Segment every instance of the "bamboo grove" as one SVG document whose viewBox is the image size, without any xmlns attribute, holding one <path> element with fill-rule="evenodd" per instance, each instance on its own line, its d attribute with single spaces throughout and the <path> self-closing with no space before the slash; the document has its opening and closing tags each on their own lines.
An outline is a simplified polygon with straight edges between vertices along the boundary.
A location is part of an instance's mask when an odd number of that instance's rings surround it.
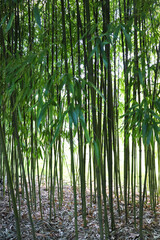
<svg viewBox="0 0 160 240">
<path fill-rule="evenodd" d="M 21 215 L 21 198 L 26 198 L 33 235 L 33 239 L 36 239 L 32 214 L 32 210 L 36 208 L 37 197 L 39 198 L 41 217 L 43 219 L 43 207 L 41 201 L 41 191 L 42 177 L 44 176 L 50 203 L 50 220 L 56 212 L 54 200 L 55 188 L 58 187 L 60 207 L 63 200 L 63 191 L 65 160 L 65 142 L 69 144 L 70 153 L 67 160 L 74 194 L 75 226 L 76 239 L 78 239 L 77 204 L 76 192 L 79 185 L 81 193 L 83 222 L 86 227 L 86 188 L 90 191 L 90 204 L 97 200 L 100 235 L 100 239 L 109 239 L 110 232 L 116 228 L 113 202 L 116 198 L 119 215 L 121 214 L 120 205 L 123 200 L 125 204 L 125 218 L 127 223 L 129 218 L 128 207 L 129 202 L 133 207 L 135 228 L 139 227 L 140 239 L 143 239 L 143 206 L 146 201 L 150 201 L 152 209 L 156 215 L 156 206 L 160 192 L 160 144 L 159 140 L 160 120 L 160 75 L 159 71 L 160 43 L 160 6 L 157 0 L 112 0 L 42 0 L 0 0 L 0 177 L 3 181 L 4 191 L 7 184 L 15 215 L 17 232 L 17 238 L 21 239 L 20 221 Z M 19 193 L 19 185 L 22 189 L 22 197 Z M 135 212 L 139 206 L 139 215 Z M 38 187 L 38 196 L 35 194 Z M 137 206 L 137 193 L 139 197 Z M 139 220 L 137 226 L 137 216 Z"/>
</svg>

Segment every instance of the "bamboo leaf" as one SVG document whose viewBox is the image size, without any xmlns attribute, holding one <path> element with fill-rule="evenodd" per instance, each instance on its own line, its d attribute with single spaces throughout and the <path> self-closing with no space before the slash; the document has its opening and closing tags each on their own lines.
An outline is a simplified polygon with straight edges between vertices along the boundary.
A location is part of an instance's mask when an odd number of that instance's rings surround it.
<svg viewBox="0 0 160 240">
<path fill-rule="evenodd" d="M 88 61 L 90 61 L 94 54 L 98 52 L 97 46 L 95 47 L 94 48 L 91 52 L 89 56 Z"/>
<path fill-rule="evenodd" d="M 150 126 L 147 133 L 147 140 L 146 141 L 148 147 L 149 145 L 151 140 L 152 134 L 152 127 Z"/>
<path fill-rule="evenodd" d="M 155 101 L 155 106 L 159 113 L 160 113 L 160 98 Z"/>
<path fill-rule="evenodd" d="M 100 167 L 100 153 L 99 146 L 97 142 L 98 141 L 94 141 L 94 148 L 95 154 L 97 161 L 98 167 Z"/>
<path fill-rule="evenodd" d="M 20 122 L 22 122 L 22 117 L 20 109 L 20 107 L 18 107 L 18 114 Z"/>
<path fill-rule="evenodd" d="M 142 134 L 144 142 L 145 142 L 147 129 L 147 125 L 144 121 L 142 124 Z"/>
<path fill-rule="evenodd" d="M 90 141 L 90 137 L 88 131 L 86 127 L 86 125 L 83 115 L 82 111 L 80 109 L 80 121 L 82 126 L 84 130 L 85 136 L 86 137 L 88 144 Z"/>
<path fill-rule="evenodd" d="M 105 99 L 103 95 L 99 89 L 92 83 L 91 82 L 87 82 L 85 83 L 89 85 L 89 86 L 94 88 L 97 93 L 101 96 L 104 101 L 105 101 Z"/>
<path fill-rule="evenodd" d="M 72 124 L 72 122 L 73 122 L 76 128 L 77 126 L 78 128 L 78 124 L 79 110 L 79 105 L 76 105 L 75 109 L 72 105 L 70 108 L 70 116 L 71 120 L 70 118 Z"/>
<path fill-rule="evenodd" d="M 13 12 L 8 23 L 5 31 L 6 33 L 11 29 L 14 18 L 14 14 Z"/>
<path fill-rule="evenodd" d="M 63 124 L 64 118 L 68 112 L 68 110 L 66 110 L 62 115 L 56 125 L 56 128 L 55 133 L 53 139 L 51 143 L 51 145 L 54 144 L 55 141 L 58 136 L 59 136 L 61 128 Z"/>
<path fill-rule="evenodd" d="M 155 121 L 154 120 L 153 126 L 156 139 L 159 144 L 160 142 L 159 135 L 160 129 Z"/>
<path fill-rule="evenodd" d="M 128 47 L 131 52 L 132 49 L 131 36 L 128 34 L 123 26 L 121 26 L 123 32 L 125 36 L 128 46 Z"/>
<path fill-rule="evenodd" d="M 160 120 L 160 116 L 153 111 L 152 112 L 151 110 L 152 116 L 156 117 L 154 118 Z"/>
<path fill-rule="evenodd" d="M 108 67 L 108 63 L 107 58 L 104 51 L 103 51 L 102 55 L 104 66 L 105 64 L 106 70 Z"/>
<path fill-rule="evenodd" d="M 5 16 L 0 23 L 0 28 L 4 23 L 5 21 L 7 16 Z"/>
<path fill-rule="evenodd" d="M 59 136 L 61 127 L 63 122 L 62 119 L 58 122 L 58 125 L 57 125 L 53 139 L 51 143 L 51 146 L 55 141 L 58 136 Z"/>
<path fill-rule="evenodd" d="M 40 29 L 41 29 L 41 19 L 38 7 L 38 5 L 35 5 L 35 6 L 33 10 L 34 15 L 36 22 Z"/>
<path fill-rule="evenodd" d="M 117 42 L 116 41 L 118 37 L 119 32 L 121 27 L 122 26 L 118 25 L 115 30 L 114 33 L 113 42 Z"/>
<path fill-rule="evenodd" d="M 37 125 L 37 127 L 38 129 L 42 120 L 45 115 L 46 111 L 46 105 L 43 106 L 38 118 Z"/>
<path fill-rule="evenodd" d="M 143 87 L 145 87 L 144 81 L 143 80 L 142 71 L 140 69 L 138 70 L 140 82 Z"/>
</svg>

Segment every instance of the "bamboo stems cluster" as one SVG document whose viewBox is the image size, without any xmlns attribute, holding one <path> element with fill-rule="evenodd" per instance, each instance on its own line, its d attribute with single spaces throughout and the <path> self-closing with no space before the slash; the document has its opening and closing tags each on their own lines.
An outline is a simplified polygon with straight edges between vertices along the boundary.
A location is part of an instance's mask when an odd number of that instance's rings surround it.
<svg viewBox="0 0 160 240">
<path fill-rule="evenodd" d="M 160 120 L 160 91 L 159 68 L 160 45 L 159 38 L 159 10 L 157 10 L 157 1 L 117 0 L 112 1 L 84 0 L 48 0 L 42 1 L 26 0 L 4 1 L 0 0 L 0 177 L 3 181 L 4 194 L 7 180 L 16 220 L 17 238 L 21 239 L 20 224 L 21 212 L 20 197 L 27 199 L 28 212 L 34 239 L 36 239 L 31 211 L 36 208 L 37 197 L 39 198 L 41 217 L 43 219 L 43 207 L 41 201 L 41 188 L 42 180 L 44 176 L 50 204 L 50 220 L 56 213 L 54 197 L 56 186 L 58 190 L 59 208 L 63 201 L 63 184 L 64 180 L 65 156 L 64 147 L 68 140 L 70 149 L 67 165 L 72 167 L 69 171 L 74 195 L 75 233 L 76 239 L 78 239 L 77 204 L 77 186 L 79 181 L 82 201 L 82 214 L 84 225 L 87 226 L 86 188 L 90 189 L 90 204 L 97 200 L 100 235 L 100 239 L 109 239 L 110 231 L 116 229 L 113 203 L 116 198 L 118 212 L 120 216 L 120 202 L 124 200 L 125 208 L 125 219 L 127 224 L 129 218 L 128 207 L 129 202 L 133 205 L 135 227 L 137 226 L 136 213 L 137 203 L 136 196 L 139 195 L 139 219 L 140 239 L 143 239 L 143 209 L 145 201 L 150 201 L 151 206 L 156 214 L 156 206 L 160 192 L 160 144 L 159 140 Z M 22 189 L 22 196 L 19 195 L 19 184 Z M 109 217 L 112 221 L 109 226 Z"/>
</svg>

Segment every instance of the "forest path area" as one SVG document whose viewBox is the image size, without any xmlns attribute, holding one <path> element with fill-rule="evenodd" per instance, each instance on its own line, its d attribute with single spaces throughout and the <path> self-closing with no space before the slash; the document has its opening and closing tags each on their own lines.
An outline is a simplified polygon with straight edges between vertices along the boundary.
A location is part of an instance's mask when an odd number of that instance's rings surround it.
<svg viewBox="0 0 160 240">
<path fill-rule="evenodd" d="M 74 222 L 74 203 L 72 187 L 66 184 L 63 189 L 63 201 L 62 206 L 60 209 L 58 198 L 57 187 L 55 193 L 55 216 L 54 213 L 54 209 L 52 209 L 52 216 L 51 221 L 49 220 L 50 212 L 50 206 L 48 198 L 48 192 L 45 187 L 45 186 L 41 188 L 41 197 L 43 212 L 43 220 L 40 214 L 38 192 L 37 195 L 37 205 L 36 210 L 32 210 L 32 216 L 34 223 L 36 234 L 38 240 L 45 239 L 47 240 L 52 239 L 71 240 L 75 239 Z M 90 196 L 88 192 L 86 194 L 87 216 L 87 227 L 83 226 L 82 212 L 81 203 L 81 199 L 80 194 L 77 190 L 77 198 L 78 206 L 77 204 L 78 216 L 78 233 L 79 239 L 87 239 L 89 240 L 100 239 L 98 217 L 98 209 L 96 203 L 92 203 L 92 208 L 90 205 Z M 139 239 L 139 235 L 138 230 L 134 228 L 134 223 L 133 208 L 130 204 L 128 207 L 129 213 L 129 220 L 127 225 L 125 222 L 125 217 L 124 204 L 122 201 L 120 204 L 121 216 L 118 215 L 117 205 L 115 197 L 114 200 L 114 211 L 116 222 L 116 230 L 111 232 L 110 239 L 117 239 L 121 240 L 128 239 Z M 4 197 L 3 195 L 1 187 L 0 192 L 0 240 L 10 240 L 17 239 L 16 234 L 16 230 L 15 223 L 14 214 L 13 210 L 9 207 L 9 199 L 7 190 Z M 150 209 L 150 204 L 146 204 L 144 210 L 144 223 L 143 227 L 144 231 L 144 239 L 160 239 L 160 204 L 157 205 L 156 219 L 154 216 L 154 212 Z M 27 204 L 26 201 L 21 199 L 21 225 L 22 239 L 27 240 L 32 240 L 32 234 L 31 227 L 28 216 Z M 110 227 L 110 214 L 108 214 L 109 224 Z M 138 216 L 138 205 L 137 207 L 136 215 Z M 137 216 L 137 227 L 139 222 L 138 217 Z"/>
</svg>

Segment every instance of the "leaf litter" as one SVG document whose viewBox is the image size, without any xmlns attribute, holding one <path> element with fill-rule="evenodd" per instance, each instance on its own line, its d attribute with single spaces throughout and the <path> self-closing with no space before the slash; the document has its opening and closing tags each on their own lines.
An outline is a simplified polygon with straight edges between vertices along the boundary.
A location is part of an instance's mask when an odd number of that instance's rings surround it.
<svg viewBox="0 0 160 240">
<path fill-rule="evenodd" d="M 41 218 L 38 191 L 36 198 L 37 200 L 36 211 L 33 205 L 32 215 L 37 239 L 42 240 L 56 239 L 63 240 L 75 240 L 74 217 L 74 201 L 73 190 L 71 186 L 65 184 L 63 187 L 63 201 L 61 207 L 58 199 L 58 189 L 55 187 L 55 205 L 52 209 L 52 216 L 50 221 L 50 201 L 48 197 L 48 192 L 44 186 L 41 187 L 41 198 L 43 215 L 43 219 Z M 138 215 L 139 217 L 138 201 L 136 208 L 136 229 L 134 223 L 133 207 L 130 203 L 128 206 L 129 215 L 127 225 L 125 222 L 125 215 L 124 202 L 120 201 L 120 209 L 121 213 L 119 217 L 116 200 L 114 196 L 114 212 L 116 229 L 112 232 L 110 228 L 110 239 L 127 240 L 140 239 L 138 226 L 139 220 Z M 77 204 L 78 226 L 78 239 L 82 240 L 84 239 L 93 240 L 100 239 L 100 235 L 98 217 L 98 212 L 97 203 L 93 202 L 90 206 L 90 194 L 88 190 L 86 193 L 86 197 L 87 227 L 84 227 L 83 223 L 80 191 L 77 190 Z M 4 196 L 3 193 L 2 188 L 0 188 L 0 240 L 12 240 L 17 239 L 14 213 L 9 200 L 7 189 Z M 144 205 L 143 228 L 144 239 L 155 239 L 160 240 L 160 205 L 158 202 L 156 209 L 156 217 L 148 202 Z M 28 216 L 27 201 L 21 198 L 20 214 L 21 218 L 20 225 L 21 227 L 22 239 L 27 240 L 32 240 L 32 231 Z M 109 206 L 107 206 L 108 212 L 108 218 L 109 226 L 111 226 L 111 220 L 109 210 Z"/>
</svg>

